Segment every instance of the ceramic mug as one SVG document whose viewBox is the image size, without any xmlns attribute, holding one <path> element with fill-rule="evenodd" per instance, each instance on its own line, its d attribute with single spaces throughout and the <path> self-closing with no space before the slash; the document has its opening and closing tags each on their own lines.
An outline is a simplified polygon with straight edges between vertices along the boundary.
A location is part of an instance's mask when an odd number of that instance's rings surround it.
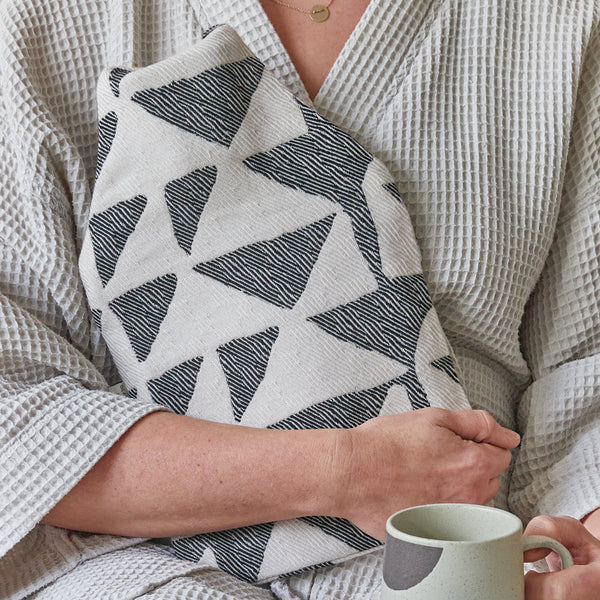
<svg viewBox="0 0 600 600">
<path fill-rule="evenodd" d="M 574 564 L 569 551 L 558 542 L 545 536 L 523 536 L 521 520 L 511 513 L 490 507 L 466 504 L 434 504 L 408 508 L 391 516 L 386 524 L 387 536 L 384 558 L 381 600 L 524 600 L 524 576 L 523 551 L 535 548 L 548 548 L 558 553 L 564 569 Z"/>
</svg>

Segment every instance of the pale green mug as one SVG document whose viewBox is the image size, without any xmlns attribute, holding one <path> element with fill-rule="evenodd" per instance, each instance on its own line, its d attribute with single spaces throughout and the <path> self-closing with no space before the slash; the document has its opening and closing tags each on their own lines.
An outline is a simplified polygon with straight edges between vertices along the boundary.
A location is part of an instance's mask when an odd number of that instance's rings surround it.
<svg viewBox="0 0 600 600">
<path fill-rule="evenodd" d="M 435 504 L 408 508 L 391 516 L 386 524 L 387 536 L 384 558 L 381 600 L 524 600 L 524 574 L 523 551 L 535 548 L 548 548 L 557 552 L 561 559 L 563 568 L 573 565 L 573 560 L 568 550 L 561 543 L 545 536 L 523 536 L 521 520 L 511 513 L 490 507 L 466 504 Z"/>
</svg>

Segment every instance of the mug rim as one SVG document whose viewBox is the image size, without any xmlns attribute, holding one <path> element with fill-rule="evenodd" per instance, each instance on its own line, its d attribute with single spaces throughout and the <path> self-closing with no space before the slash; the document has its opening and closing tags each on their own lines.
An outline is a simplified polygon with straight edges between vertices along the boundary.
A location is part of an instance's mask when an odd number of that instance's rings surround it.
<svg viewBox="0 0 600 600">
<path fill-rule="evenodd" d="M 386 522 L 386 533 L 391 536 L 400 539 L 422 545 L 438 547 L 452 545 L 468 545 L 483 544 L 508 538 L 517 534 L 522 535 L 523 525 L 519 517 L 505 510 L 489 506 L 463 503 L 437 503 L 431 504 L 417 505 L 400 510 L 390 516 Z M 497 514 L 502 514 L 504 518 L 513 522 L 514 528 L 505 533 L 480 540 L 447 540 L 416 536 L 405 532 L 392 525 L 392 521 L 400 515 L 418 510 L 423 511 L 438 508 L 458 508 L 480 512 L 487 512 Z"/>
</svg>

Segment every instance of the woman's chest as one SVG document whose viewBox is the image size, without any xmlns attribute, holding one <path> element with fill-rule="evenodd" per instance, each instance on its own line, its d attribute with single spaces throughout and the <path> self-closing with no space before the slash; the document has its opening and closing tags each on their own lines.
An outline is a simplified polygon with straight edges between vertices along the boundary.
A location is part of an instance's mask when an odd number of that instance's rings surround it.
<svg viewBox="0 0 600 600">
<path fill-rule="evenodd" d="M 286 40 L 285 24 L 270 21 L 258 1 L 242 0 L 230 3 L 205 0 L 200 1 L 209 23 L 228 22 L 271 71 L 300 98 L 308 102 L 307 86 L 314 91 L 289 54 L 296 52 L 314 63 L 311 75 L 323 77 L 333 56 L 337 55 L 314 99 L 315 108 L 381 158 L 391 170 L 410 213 L 423 258 L 423 268 L 441 318 L 450 336 L 481 337 L 481 344 L 503 346 L 502 354 L 518 355 L 518 332 L 525 304 L 538 279 L 550 247 L 558 213 L 573 110 L 574 86 L 581 64 L 580 43 L 565 44 L 565 35 L 580 36 L 577 11 L 566 11 L 560 23 L 552 18 L 552 5 L 541 4 L 534 10 L 517 11 L 507 3 L 454 0 L 371 0 L 360 17 L 360 7 L 334 42 L 314 42 L 315 54 L 300 45 L 310 38 L 305 33 Z M 320 27 L 303 14 L 297 14 L 299 27 Z M 329 25 L 334 23 L 333 9 L 344 0 L 334 0 Z M 262 0 L 267 11 L 274 0 Z M 493 331 L 487 325 L 492 317 L 496 321 Z M 347 38 L 339 54 L 336 48 Z M 293 10 L 278 6 L 281 13 Z"/>
<path fill-rule="evenodd" d="M 295 67 L 311 99 L 317 94 L 346 42 L 356 27 L 370 0 L 337 0 L 313 3 L 302 0 L 293 1 L 283 0 L 261 0 L 262 6 Z"/>
<path fill-rule="evenodd" d="M 497 7 L 449 2 L 419 31 L 402 60 L 379 46 L 381 63 L 396 66 L 382 71 L 379 77 L 363 76 L 363 84 L 347 90 L 347 97 L 316 108 L 350 132 L 389 166 L 409 211 L 422 254 L 424 272 L 443 325 L 453 340 L 465 340 L 478 347 L 493 347 L 504 356 L 519 356 L 518 333 L 526 304 L 548 256 L 558 216 L 574 103 L 573 82 L 579 77 L 580 56 L 553 53 L 563 33 L 525 21 Z M 384 88 L 379 80 L 389 77 Z M 521 40 L 516 46 L 507 39 Z"/>
<path fill-rule="evenodd" d="M 376 0 L 356 2 L 334 1 L 329 19 L 323 23 L 311 23 L 309 16 L 266 0 L 240 0 L 224 3 L 218 0 L 192 0 L 201 29 L 223 22 L 233 26 L 247 45 L 287 87 L 308 102 L 307 86 L 312 93 L 319 87 L 313 102 L 320 113 L 350 133 L 384 161 L 392 171 L 409 210 L 423 256 L 423 265 L 435 300 L 446 322 L 464 322 L 465 313 L 503 313 L 516 332 L 524 305 L 538 277 L 550 245 L 557 213 L 569 137 L 574 87 L 579 75 L 581 43 L 577 11 L 566 11 L 560 23 L 552 18 L 552 6 L 541 4 L 534 10 L 516 11 L 505 3 L 456 0 Z M 564 44 L 566 35 L 573 35 L 573 44 Z M 278 10 L 281 23 L 274 14 L 264 14 Z"/>
</svg>

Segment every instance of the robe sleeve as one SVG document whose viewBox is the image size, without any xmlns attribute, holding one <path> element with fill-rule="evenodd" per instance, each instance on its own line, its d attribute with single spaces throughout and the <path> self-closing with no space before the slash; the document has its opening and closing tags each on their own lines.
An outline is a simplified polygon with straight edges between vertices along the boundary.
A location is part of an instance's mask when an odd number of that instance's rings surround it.
<svg viewBox="0 0 600 600">
<path fill-rule="evenodd" d="M 108 378 L 116 374 L 89 311 L 78 272 L 78 255 L 85 224 L 85 207 L 90 197 L 89 169 L 80 148 L 94 148 L 93 107 L 81 100 L 81 115 L 68 112 L 80 93 L 83 99 L 95 73 L 73 73 L 68 36 L 50 21 L 25 21 L 16 13 L 18 5 L 4 1 L 0 7 L 0 557 L 22 539 L 64 495 L 65 496 L 131 425 L 159 406 L 108 392 Z M 94 54 L 85 64 L 98 63 L 102 47 L 99 39 L 80 40 L 78 48 Z M 82 26 L 81 31 L 95 31 Z"/>
<path fill-rule="evenodd" d="M 518 410 L 518 426 L 523 438 L 512 475 L 509 497 L 510 508 L 526 520 L 538 514 L 567 514 L 579 519 L 600 506 L 600 35 L 596 34 L 589 45 L 578 86 L 569 151 L 566 162 L 560 212 L 551 249 L 537 286 L 528 303 L 521 331 L 523 351 L 534 378 L 521 400 Z"/>
</svg>

